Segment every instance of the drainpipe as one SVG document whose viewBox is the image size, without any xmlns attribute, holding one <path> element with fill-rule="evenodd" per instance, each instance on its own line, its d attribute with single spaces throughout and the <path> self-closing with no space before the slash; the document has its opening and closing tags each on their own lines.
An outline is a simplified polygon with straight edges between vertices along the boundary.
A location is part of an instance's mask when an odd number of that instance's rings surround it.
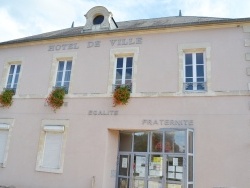
<svg viewBox="0 0 250 188">
<path fill-rule="evenodd" d="M 91 188 L 94 188 L 95 186 L 95 176 L 93 176 L 91 180 Z"/>
</svg>

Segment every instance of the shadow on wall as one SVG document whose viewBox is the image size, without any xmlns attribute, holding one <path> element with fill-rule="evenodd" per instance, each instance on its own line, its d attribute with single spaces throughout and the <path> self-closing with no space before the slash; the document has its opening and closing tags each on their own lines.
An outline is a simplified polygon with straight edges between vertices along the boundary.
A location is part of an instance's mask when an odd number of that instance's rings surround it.
<svg viewBox="0 0 250 188">
<path fill-rule="evenodd" d="M 17 188 L 14 186 L 4 186 L 0 185 L 0 188 Z"/>
</svg>

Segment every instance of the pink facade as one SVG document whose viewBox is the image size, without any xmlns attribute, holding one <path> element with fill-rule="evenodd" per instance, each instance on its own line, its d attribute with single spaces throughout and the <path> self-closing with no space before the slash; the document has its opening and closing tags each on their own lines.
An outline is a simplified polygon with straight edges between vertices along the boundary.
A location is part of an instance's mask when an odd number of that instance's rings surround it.
<svg viewBox="0 0 250 188">
<path fill-rule="evenodd" d="M 119 22 L 117 30 L 110 24 L 108 31 L 94 28 L 85 34 L 32 39 L 0 43 L 0 92 L 7 86 L 10 73 L 11 65 L 21 65 L 16 91 L 13 97 L 13 103 L 9 108 L 0 107 L 0 132 L 7 133 L 6 142 L 3 146 L 2 159 L 0 170 L 0 186 L 8 186 L 12 185 L 18 188 L 53 188 L 57 187 L 66 188 L 123 188 L 119 180 L 118 156 L 123 152 L 119 148 L 120 132 L 153 132 L 161 129 L 172 130 L 192 130 L 194 135 L 193 152 L 193 180 L 188 182 L 188 174 L 183 173 L 183 178 L 170 179 L 172 183 L 167 183 L 170 172 L 163 166 L 164 180 L 151 180 L 159 183 L 149 185 L 150 175 L 139 175 L 138 180 L 144 181 L 144 185 L 137 185 L 138 188 L 146 187 L 150 188 L 159 187 L 162 183 L 165 187 L 188 188 L 250 188 L 250 136 L 250 100 L 249 96 L 250 84 L 250 19 L 228 20 L 205 22 L 201 24 L 190 23 L 190 25 L 181 24 L 171 27 L 150 27 L 119 30 Z M 132 88 L 131 97 L 127 105 L 113 106 L 113 92 L 112 88 L 117 75 L 117 59 L 126 57 L 133 57 L 132 74 Z M 65 97 L 64 105 L 55 112 L 47 105 L 45 100 L 53 89 L 57 81 L 59 61 L 68 61 L 72 62 L 69 90 Z M 60 125 L 64 126 L 60 152 L 60 163 L 58 169 L 50 168 L 55 163 L 49 160 L 45 163 L 47 136 L 46 126 L 56 126 Z M 197 67 L 197 86 L 192 85 L 190 90 L 184 85 L 188 78 L 188 66 L 185 54 L 198 54 L 203 54 L 204 63 L 200 65 L 203 69 L 205 86 L 199 84 L 198 63 Z M 149 140 L 147 153 L 141 153 L 148 161 L 151 154 Z M 128 174 L 129 183 L 124 187 L 137 187 L 131 182 L 132 178 Z M 185 160 L 189 155 L 186 148 L 183 154 Z M 150 166 L 145 165 L 145 173 L 149 174 Z M 105 18 L 107 13 L 102 9 L 93 9 L 103 13 Z M 183 165 L 183 169 L 187 168 L 187 173 L 191 173 L 189 167 Z M 133 152 L 128 155 L 135 156 L 139 154 Z M 55 128 L 57 133 L 61 133 L 59 129 Z M 194 79 L 194 71 L 191 77 Z"/>
</svg>

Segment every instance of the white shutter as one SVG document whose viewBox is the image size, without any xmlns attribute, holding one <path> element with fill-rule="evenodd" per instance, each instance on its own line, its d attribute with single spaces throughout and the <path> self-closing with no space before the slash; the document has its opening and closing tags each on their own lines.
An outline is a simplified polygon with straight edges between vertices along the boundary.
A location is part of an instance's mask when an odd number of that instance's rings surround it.
<svg viewBox="0 0 250 188">
<path fill-rule="evenodd" d="M 42 166 L 47 168 L 58 169 L 60 168 L 61 157 L 63 138 L 63 134 L 59 133 L 56 133 L 46 132 L 44 150 Z"/>
<path fill-rule="evenodd" d="M 44 131 L 48 132 L 63 133 L 64 131 L 64 126 L 60 125 L 48 125 L 44 126 Z"/>
<path fill-rule="evenodd" d="M 3 164 L 4 163 L 5 151 L 7 142 L 8 134 L 9 131 L 7 130 L 0 130 L 0 164 Z"/>
<path fill-rule="evenodd" d="M 6 124 L 0 124 L 0 130 L 9 130 L 10 129 L 10 125 Z"/>
</svg>

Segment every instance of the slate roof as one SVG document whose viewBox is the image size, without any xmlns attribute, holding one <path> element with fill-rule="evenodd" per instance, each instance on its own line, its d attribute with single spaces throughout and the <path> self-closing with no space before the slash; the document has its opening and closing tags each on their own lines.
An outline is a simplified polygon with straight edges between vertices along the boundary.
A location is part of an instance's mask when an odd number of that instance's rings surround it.
<svg viewBox="0 0 250 188">
<path fill-rule="evenodd" d="M 166 28 L 180 27 L 200 25 L 213 24 L 221 24 L 237 22 L 250 22 L 250 18 L 240 18 L 236 19 L 224 18 L 204 17 L 188 16 L 175 16 L 173 17 L 168 17 L 136 20 L 119 22 L 115 22 L 119 28 L 111 30 L 103 30 L 97 31 L 85 30 L 84 26 L 70 28 L 54 31 L 36 35 L 18 39 L 13 40 L 0 43 L 0 45 L 11 44 L 26 42 L 43 40 L 69 37 L 86 35 L 90 35 L 102 33 L 108 33 L 126 31 L 145 30 L 149 29 Z"/>
</svg>

